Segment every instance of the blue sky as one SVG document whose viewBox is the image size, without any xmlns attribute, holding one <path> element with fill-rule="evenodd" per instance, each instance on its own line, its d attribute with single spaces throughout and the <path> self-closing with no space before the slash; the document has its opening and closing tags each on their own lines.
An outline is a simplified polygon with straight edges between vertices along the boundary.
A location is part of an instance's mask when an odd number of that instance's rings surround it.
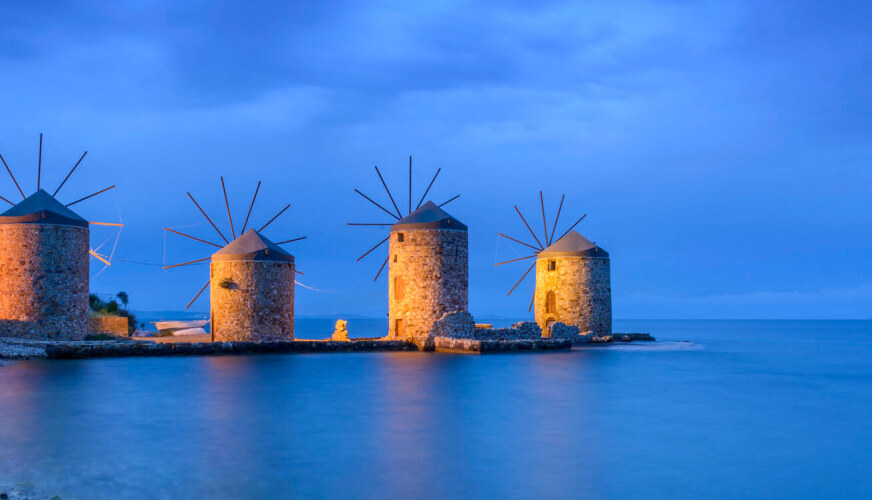
<svg viewBox="0 0 872 500">
<path fill-rule="evenodd" d="M 533 281 L 505 296 L 526 265 L 493 267 L 495 261 L 524 256 L 524 251 L 496 238 L 497 230 L 521 237 L 526 230 L 511 207 L 515 202 L 531 219 L 538 216 L 538 189 L 544 190 L 550 217 L 565 192 L 564 223 L 587 212 L 578 230 L 611 253 L 614 313 L 617 318 L 872 318 L 872 162 L 872 34 L 867 26 L 872 9 L 860 2 L 457 2 L 426 6 L 411 2 L 210 3 L 148 2 L 4 3 L 0 8 L 0 152 L 30 192 L 35 186 L 38 133 L 45 133 L 44 182 L 54 188 L 85 149 L 89 155 L 59 197 L 67 202 L 115 182 L 116 191 L 75 206 L 89 220 L 124 221 L 112 268 L 104 270 L 92 261 L 92 290 L 103 293 L 126 289 L 136 310 L 181 309 L 209 277 L 206 265 L 164 271 L 155 265 L 207 257 L 210 247 L 163 234 L 162 226 L 174 227 L 212 240 L 216 237 L 184 193 L 191 191 L 214 218 L 227 226 L 218 177 L 224 175 L 235 217 L 243 219 L 257 180 L 264 181 L 251 219 L 263 223 L 288 202 L 294 206 L 264 232 L 275 241 L 307 234 L 308 239 L 289 247 L 305 274 L 297 291 L 298 316 L 384 315 L 387 281 L 371 282 L 385 251 L 355 264 L 356 257 L 383 237 L 384 229 L 347 228 L 350 220 L 380 221 L 379 210 L 352 192 L 355 187 L 387 203 L 372 165 L 381 166 L 393 190 L 404 193 L 407 155 L 414 155 L 417 197 L 438 167 L 443 169 L 431 193 L 436 202 L 461 194 L 447 209 L 470 227 L 470 306 L 476 316 L 525 317 Z M 92 245 L 112 248 L 115 233 L 100 227 L 92 233 Z M 14 198 L 12 181 L 0 179 L 0 195 Z M 193 309 L 209 309 L 204 296 Z"/>
</svg>

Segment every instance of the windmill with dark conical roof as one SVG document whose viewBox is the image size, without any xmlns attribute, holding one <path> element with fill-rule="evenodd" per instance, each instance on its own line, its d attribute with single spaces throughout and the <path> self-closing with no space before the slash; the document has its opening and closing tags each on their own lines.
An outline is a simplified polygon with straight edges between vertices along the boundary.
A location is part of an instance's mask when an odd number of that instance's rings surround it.
<svg viewBox="0 0 872 500">
<path fill-rule="evenodd" d="M 109 266 L 108 258 L 89 248 L 90 225 L 123 226 L 117 223 L 89 222 L 68 207 L 112 189 L 114 185 L 66 204 L 57 200 L 56 196 L 87 154 L 86 150 L 54 192 L 50 194 L 41 187 L 43 137 L 40 133 L 37 184 L 36 192 L 27 197 L 1 154 L 0 159 L 23 200 L 17 204 L 0 195 L 1 200 L 13 206 L 0 215 L 0 335 L 39 339 L 79 340 L 87 334 L 89 319 L 89 254 Z"/>
<path fill-rule="evenodd" d="M 396 220 L 388 223 L 348 223 L 354 226 L 390 226 L 390 234 L 356 260 L 360 261 L 389 240 L 389 253 L 375 277 L 376 281 L 385 266 L 389 263 L 389 337 L 412 339 L 420 343 L 426 340 L 434 323 L 447 313 L 466 312 L 468 308 L 468 227 L 443 210 L 443 206 L 457 199 L 458 195 L 439 205 L 425 200 L 442 168 L 438 169 L 414 209 L 412 205 L 412 157 L 409 161 L 409 179 L 408 212 L 401 212 L 377 166 L 376 172 L 395 211 L 391 211 L 356 189 L 354 191 Z"/>
<path fill-rule="evenodd" d="M 250 228 L 246 230 L 261 183 L 258 182 L 243 225 L 238 237 L 235 229 L 223 177 L 221 183 L 232 238 L 228 239 L 197 202 L 191 193 L 187 193 L 190 199 L 223 241 L 225 246 L 169 228 L 164 230 L 220 249 L 208 257 L 164 267 L 168 269 L 210 260 L 210 278 L 187 305 L 186 309 L 192 305 L 206 288 L 210 286 L 211 329 L 213 341 L 289 341 L 294 339 L 294 296 L 296 267 L 294 256 L 282 249 L 280 245 L 302 240 L 305 236 L 274 243 L 261 233 L 292 205 L 288 204 L 267 222 L 258 229 Z"/>
<path fill-rule="evenodd" d="M 528 243 L 502 233 L 498 235 L 533 250 L 532 255 L 497 263 L 501 265 L 531 259 L 536 259 L 509 291 L 507 295 L 511 294 L 535 267 L 536 271 L 535 292 L 530 304 L 531 309 L 535 306 L 535 319 L 547 337 L 552 323 L 558 322 L 579 327 L 580 332 L 593 332 L 598 335 L 611 334 L 611 309 L 610 264 L 609 253 L 573 230 L 587 215 L 582 215 L 575 223 L 558 237 L 554 238 L 565 197 L 562 195 L 554 222 L 549 232 L 545 210 L 544 195 L 539 191 L 543 226 L 542 240 L 534 231 L 515 204 L 514 208 L 536 244 Z"/>
</svg>

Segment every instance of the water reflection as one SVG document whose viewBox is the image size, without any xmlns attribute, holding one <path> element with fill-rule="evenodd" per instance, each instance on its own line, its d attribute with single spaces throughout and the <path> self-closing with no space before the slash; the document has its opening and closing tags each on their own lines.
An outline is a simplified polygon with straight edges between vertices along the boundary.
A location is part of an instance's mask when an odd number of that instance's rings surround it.
<svg viewBox="0 0 872 500">
<path fill-rule="evenodd" d="M 729 497 L 751 492 L 814 492 L 833 497 L 862 497 L 872 486 L 861 464 L 869 464 L 872 433 L 865 419 L 872 410 L 872 368 L 867 361 L 872 344 L 871 324 L 697 324 L 665 324 L 654 335 L 695 340 L 704 350 L 594 349 L 561 353 L 478 356 L 411 353 L 327 354 L 96 360 L 18 363 L 0 368 L 0 482 L 27 480 L 52 494 L 75 498 L 208 497 L 212 498 L 303 497 L 602 497 L 699 496 L 714 491 Z"/>
</svg>

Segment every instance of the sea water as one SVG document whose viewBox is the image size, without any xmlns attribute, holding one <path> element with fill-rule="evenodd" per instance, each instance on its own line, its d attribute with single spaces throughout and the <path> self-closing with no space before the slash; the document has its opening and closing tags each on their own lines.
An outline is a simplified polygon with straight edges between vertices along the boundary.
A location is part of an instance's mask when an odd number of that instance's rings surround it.
<svg viewBox="0 0 872 500">
<path fill-rule="evenodd" d="M 366 353 L 29 361 L 0 366 L 0 485 L 29 482 L 38 492 L 63 498 L 273 498 L 282 497 L 379 498 L 864 498 L 872 496 L 872 321 L 616 321 L 616 331 L 651 332 L 659 342 L 584 348 L 565 352 L 501 354 Z M 298 336 L 329 337 L 333 321 L 298 319 Z M 387 324 L 382 320 L 351 320 L 348 327 L 353 336 L 376 336 Z"/>
</svg>

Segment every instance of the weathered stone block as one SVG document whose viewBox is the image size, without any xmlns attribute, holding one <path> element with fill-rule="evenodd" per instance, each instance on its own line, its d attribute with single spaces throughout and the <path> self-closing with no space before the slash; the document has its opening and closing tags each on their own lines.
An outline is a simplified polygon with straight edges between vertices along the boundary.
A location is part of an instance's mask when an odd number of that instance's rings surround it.
<svg viewBox="0 0 872 500">
<path fill-rule="evenodd" d="M 255 261 L 212 261 L 210 285 L 212 339 L 216 341 L 252 341 L 257 342 L 294 340 L 294 304 L 295 266 L 293 262 Z"/>
<path fill-rule="evenodd" d="M 389 337 L 413 339 L 420 343 L 431 337 L 431 331 L 436 323 L 447 313 L 464 312 L 468 310 L 468 233 L 464 230 L 442 229 L 410 229 L 397 232 L 392 231 L 390 237 L 389 272 Z"/>
<path fill-rule="evenodd" d="M 128 323 L 129 325 L 129 318 L 117 316 L 91 316 L 89 319 L 89 333 L 105 333 L 125 337 L 129 336 Z"/>
<path fill-rule="evenodd" d="M 0 336 L 36 339 L 58 339 L 75 340 L 84 338 L 88 329 L 89 257 L 89 230 L 85 227 L 61 225 L 20 223 L 22 224 L 0 224 Z"/>
<path fill-rule="evenodd" d="M 593 331 L 596 336 L 611 334 L 612 324 L 610 273 L 610 262 L 609 258 L 571 256 L 538 258 L 536 265 L 536 287 L 534 306 L 536 321 L 544 332 L 557 322 L 577 326 L 581 332 Z M 549 268 L 549 261 L 553 262 L 553 268 Z"/>
</svg>

